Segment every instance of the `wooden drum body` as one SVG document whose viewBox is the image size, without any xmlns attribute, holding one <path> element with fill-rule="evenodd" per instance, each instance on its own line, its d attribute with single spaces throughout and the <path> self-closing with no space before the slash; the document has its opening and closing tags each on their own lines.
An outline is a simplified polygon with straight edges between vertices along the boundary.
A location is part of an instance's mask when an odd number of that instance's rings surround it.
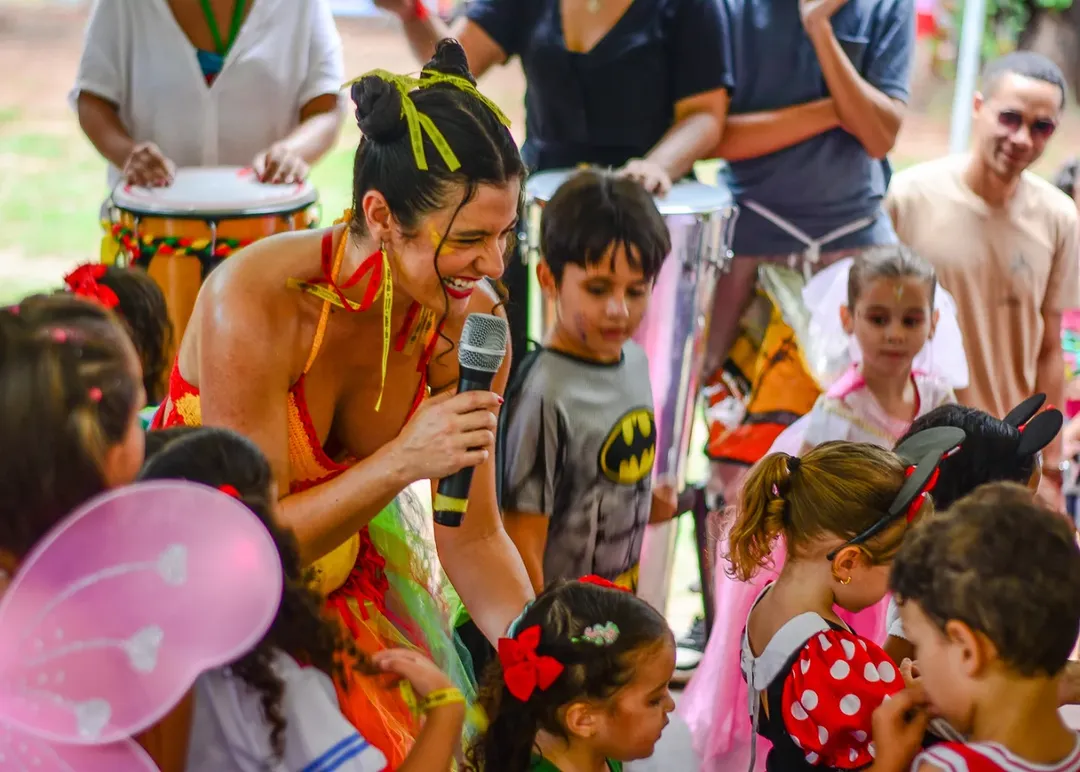
<svg viewBox="0 0 1080 772">
<path fill-rule="evenodd" d="M 121 184 L 107 203 L 112 236 L 117 244 L 112 255 L 103 255 L 104 260 L 144 269 L 161 287 L 166 299 L 177 345 L 181 340 L 203 280 L 217 265 L 236 251 L 260 239 L 282 232 L 318 227 L 317 193 L 310 183 L 272 185 L 259 182 L 251 169 L 225 167 L 179 169 L 172 185 L 164 188 L 144 188 Z"/>
</svg>

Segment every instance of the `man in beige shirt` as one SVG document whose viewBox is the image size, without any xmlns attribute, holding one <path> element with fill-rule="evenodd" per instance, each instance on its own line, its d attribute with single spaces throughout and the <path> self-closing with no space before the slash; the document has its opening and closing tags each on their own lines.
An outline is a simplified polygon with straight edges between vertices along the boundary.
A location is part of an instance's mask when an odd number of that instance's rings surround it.
<svg viewBox="0 0 1080 772">
<path fill-rule="evenodd" d="M 955 296 L 970 372 L 971 387 L 957 394 L 960 401 L 1001 417 L 1030 394 L 1044 392 L 1052 404 L 1063 406 L 1065 370 L 1060 334 L 1062 311 L 1080 305 L 1078 218 L 1076 204 L 1050 183 L 1026 169 L 1041 156 L 1063 113 L 1065 81 L 1059 69 L 1046 58 L 1030 52 L 1015 52 L 989 63 L 983 75 L 982 93 L 975 94 L 971 153 L 920 164 L 894 176 L 885 201 L 900 239 L 933 263 L 941 284 Z M 1061 487 L 1060 443 L 1047 450 L 1043 474 Z"/>
</svg>

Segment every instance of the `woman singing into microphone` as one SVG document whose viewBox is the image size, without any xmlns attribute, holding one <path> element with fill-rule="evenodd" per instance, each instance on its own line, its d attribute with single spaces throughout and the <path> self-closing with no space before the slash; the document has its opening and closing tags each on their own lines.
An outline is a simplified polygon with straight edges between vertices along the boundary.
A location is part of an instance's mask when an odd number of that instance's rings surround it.
<svg viewBox="0 0 1080 772">
<path fill-rule="evenodd" d="M 520 558 L 502 528 L 495 497 L 494 431 L 510 358 L 508 354 L 489 392 L 446 393 L 458 381 L 457 345 L 468 313 L 503 314 L 489 281 L 499 278 L 515 224 L 525 168 L 501 112 L 476 91 L 461 47 L 444 40 L 418 80 L 378 72 L 362 78 L 351 87 L 362 138 L 354 161 L 354 208 L 330 229 L 272 236 L 241 251 L 212 274 L 201 292 L 155 426 L 207 424 L 232 428 L 254 440 L 270 459 L 279 482 L 279 522 L 295 531 L 303 558 L 314 567 L 330 606 L 366 653 L 397 644 L 425 648 L 443 668 L 453 665 L 444 606 L 430 594 L 430 573 L 418 529 L 402 522 L 408 508 L 393 503 L 413 481 L 439 479 L 467 467 L 476 467 L 463 526 L 434 529 L 440 561 L 474 619 L 492 641 L 502 635 L 533 593 Z M 417 727 L 399 691 L 354 675 L 338 688 L 344 713 L 397 766 L 407 752 Z"/>
</svg>

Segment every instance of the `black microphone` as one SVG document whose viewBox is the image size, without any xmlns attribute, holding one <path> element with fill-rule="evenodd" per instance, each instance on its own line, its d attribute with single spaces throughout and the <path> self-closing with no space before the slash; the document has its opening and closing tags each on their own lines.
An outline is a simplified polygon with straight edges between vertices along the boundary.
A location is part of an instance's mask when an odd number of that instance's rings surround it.
<svg viewBox="0 0 1080 772">
<path fill-rule="evenodd" d="M 499 369 L 505 356 L 508 333 L 507 320 L 494 315 L 475 313 L 466 317 L 458 347 L 459 371 L 458 393 L 477 390 L 489 391 L 495 374 Z M 464 519 L 474 468 L 468 467 L 440 480 L 433 504 L 435 523 L 449 527 L 459 527 Z"/>
</svg>

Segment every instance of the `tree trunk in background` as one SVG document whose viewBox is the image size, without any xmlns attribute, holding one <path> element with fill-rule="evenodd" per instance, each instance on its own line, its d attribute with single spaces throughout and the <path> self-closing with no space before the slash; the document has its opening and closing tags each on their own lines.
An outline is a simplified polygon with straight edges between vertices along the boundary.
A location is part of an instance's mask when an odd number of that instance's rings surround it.
<svg viewBox="0 0 1080 772">
<path fill-rule="evenodd" d="M 1033 8 L 1031 19 L 1019 39 L 1017 48 L 1034 51 L 1046 56 L 1056 63 L 1062 70 L 1074 98 L 1080 101 L 1080 0 L 1073 0 L 1070 7 L 1062 11 Z"/>
</svg>

